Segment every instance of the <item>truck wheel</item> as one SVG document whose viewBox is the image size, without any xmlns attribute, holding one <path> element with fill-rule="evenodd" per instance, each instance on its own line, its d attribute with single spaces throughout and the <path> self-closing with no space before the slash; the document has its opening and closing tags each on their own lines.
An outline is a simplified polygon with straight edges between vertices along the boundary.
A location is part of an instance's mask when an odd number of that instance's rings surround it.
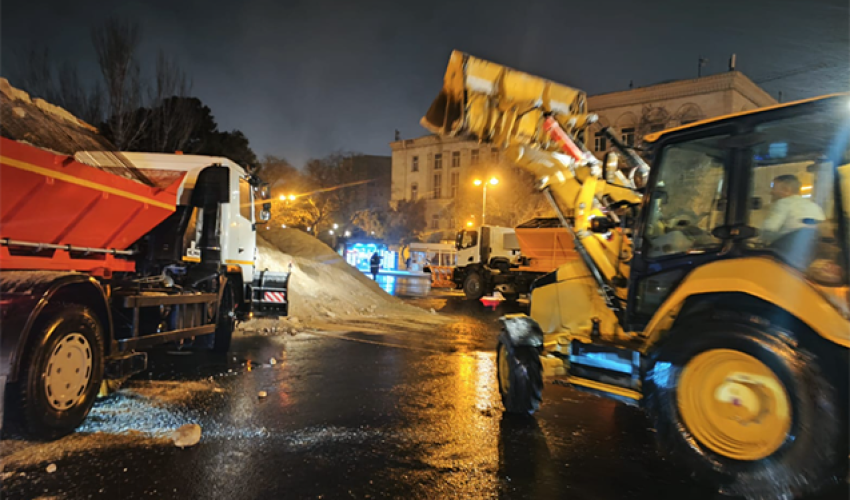
<svg viewBox="0 0 850 500">
<path fill-rule="evenodd" d="M 498 380 L 500 393 L 503 405 L 508 413 L 528 415 L 532 414 L 538 409 L 542 399 L 542 366 L 537 349 L 525 346 L 518 346 L 511 348 L 500 342 L 498 346 L 497 359 Z"/>
<path fill-rule="evenodd" d="M 749 325 L 718 321 L 689 322 L 675 329 L 666 345 L 662 346 L 646 379 L 647 405 L 654 423 L 660 447 L 698 480 L 733 496 L 783 498 L 812 493 L 847 471 L 846 423 L 835 387 L 820 373 L 818 358 L 807 352 L 793 349 L 778 337 Z"/>
<path fill-rule="evenodd" d="M 60 304 L 50 307 L 43 313 L 32 333 L 31 341 L 22 360 L 19 407 L 14 413 L 21 419 L 22 427 L 31 435 L 46 439 L 54 439 L 74 431 L 84 420 L 92 408 L 102 380 L 104 365 L 103 352 L 104 348 L 103 329 L 95 314 L 88 308 L 80 305 Z"/>
<path fill-rule="evenodd" d="M 232 286 L 229 282 L 225 286 L 219 308 L 218 320 L 214 336 L 214 340 L 213 351 L 219 353 L 226 353 L 229 351 L 236 322 L 236 310 L 235 298 Z"/>
<path fill-rule="evenodd" d="M 466 299 L 471 300 L 477 300 L 484 296 L 483 280 L 480 274 L 476 272 L 471 272 L 466 278 L 464 282 L 463 288 Z"/>
</svg>

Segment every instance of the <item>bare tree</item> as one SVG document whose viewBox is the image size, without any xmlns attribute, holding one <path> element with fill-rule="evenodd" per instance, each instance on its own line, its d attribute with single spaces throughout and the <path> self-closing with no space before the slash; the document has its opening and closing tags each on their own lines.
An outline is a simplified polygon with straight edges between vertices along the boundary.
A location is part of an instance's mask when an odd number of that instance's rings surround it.
<svg viewBox="0 0 850 500">
<path fill-rule="evenodd" d="M 66 61 L 57 72 L 48 50 L 44 48 L 31 48 L 25 52 L 23 58 L 18 57 L 18 62 L 13 71 L 13 80 L 15 84 L 24 89 L 34 97 L 41 98 L 48 102 L 59 106 L 65 109 L 75 116 L 92 125 L 99 125 L 103 118 L 103 89 L 99 82 L 87 89 L 79 77 L 76 67 Z"/>
<path fill-rule="evenodd" d="M 57 91 L 56 103 L 87 123 L 98 126 L 104 119 L 104 94 L 102 85 L 99 81 L 94 83 L 92 87 L 87 89 L 80 79 L 77 68 L 69 63 L 65 63 L 58 72 Z"/>
<path fill-rule="evenodd" d="M 28 50 L 16 53 L 17 64 L 15 66 L 13 74 L 13 83 L 28 92 L 31 96 L 40 98 L 55 104 L 57 93 L 52 62 L 47 48 L 32 47 Z"/>
<path fill-rule="evenodd" d="M 92 39 L 98 62 L 106 87 L 106 102 L 107 126 L 113 142 L 120 150 L 128 150 L 137 142 L 144 133 L 146 119 L 145 114 L 136 112 L 142 107 L 143 92 L 139 66 L 136 55 L 140 39 L 140 31 L 138 23 L 113 18 L 92 30 Z"/>
<path fill-rule="evenodd" d="M 155 151 L 170 152 L 184 150 L 200 119 L 197 115 L 197 108 L 188 98 L 191 91 L 192 83 L 185 73 L 173 59 L 166 55 L 161 49 L 157 57 L 155 73 L 155 85 L 151 100 L 151 111 L 149 115 L 151 138 L 150 142 Z"/>
</svg>

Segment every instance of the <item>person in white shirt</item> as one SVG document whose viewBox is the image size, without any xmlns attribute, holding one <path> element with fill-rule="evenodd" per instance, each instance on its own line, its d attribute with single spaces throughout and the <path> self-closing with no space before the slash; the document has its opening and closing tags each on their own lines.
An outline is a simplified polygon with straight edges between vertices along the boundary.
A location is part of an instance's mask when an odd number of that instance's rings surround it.
<svg viewBox="0 0 850 500">
<path fill-rule="evenodd" d="M 816 224 L 825 220 L 824 212 L 819 206 L 807 198 L 801 196 L 801 183 L 795 175 L 780 175 L 773 180 L 771 194 L 772 202 L 769 208 L 769 212 L 762 226 L 762 240 L 769 244 L 783 236 L 797 230 L 807 228 L 816 229 Z"/>
</svg>

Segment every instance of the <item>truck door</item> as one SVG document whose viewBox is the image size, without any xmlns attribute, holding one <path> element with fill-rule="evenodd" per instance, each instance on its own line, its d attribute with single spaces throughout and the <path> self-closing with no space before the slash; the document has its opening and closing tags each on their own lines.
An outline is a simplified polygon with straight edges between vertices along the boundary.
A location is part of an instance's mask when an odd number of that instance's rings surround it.
<svg viewBox="0 0 850 500">
<path fill-rule="evenodd" d="M 231 189 L 231 201 L 230 206 L 223 209 L 229 211 L 229 220 L 222 239 L 225 244 L 225 264 L 230 265 L 237 265 L 242 267 L 244 283 L 250 283 L 253 279 L 256 238 L 253 189 L 246 178 L 232 171 L 231 181 L 235 180 L 238 185 L 237 189 Z"/>
<path fill-rule="evenodd" d="M 491 246 L 491 228 L 484 226 L 480 228 L 480 234 L 479 245 L 481 261 L 482 265 L 488 265 L 492 251 Z"/>
</svg>

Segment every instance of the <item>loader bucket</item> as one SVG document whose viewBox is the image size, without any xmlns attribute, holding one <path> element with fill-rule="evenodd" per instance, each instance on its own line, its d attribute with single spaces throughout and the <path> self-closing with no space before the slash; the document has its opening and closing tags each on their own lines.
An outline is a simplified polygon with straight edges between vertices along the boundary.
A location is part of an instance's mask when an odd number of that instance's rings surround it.
<svg viewBox="0 0 850 500">
<path fill-rule="evenodd" d="M 438 135 L 463 137 L 506 147 L 511 144 L 548 143 L 549 139 L 543 130 L 542 123 L 546 116 L 553 116 L 566 131 L 576 133 L 591 123 L 586 112 L 586 95 L 582 91 L 459 52 L 453 51 L 444 78 L 443 87 L 421 122 L 425 128 Z"/>
</svg>

